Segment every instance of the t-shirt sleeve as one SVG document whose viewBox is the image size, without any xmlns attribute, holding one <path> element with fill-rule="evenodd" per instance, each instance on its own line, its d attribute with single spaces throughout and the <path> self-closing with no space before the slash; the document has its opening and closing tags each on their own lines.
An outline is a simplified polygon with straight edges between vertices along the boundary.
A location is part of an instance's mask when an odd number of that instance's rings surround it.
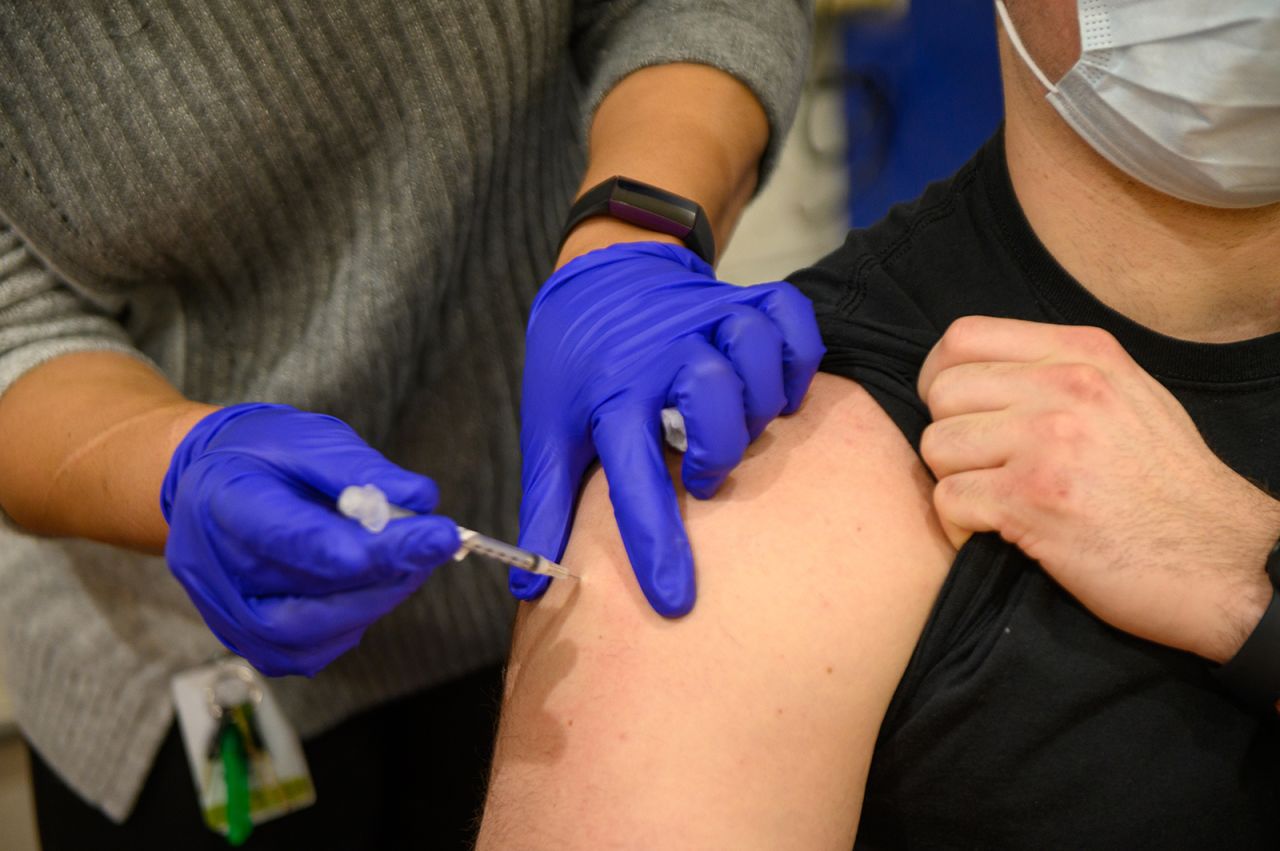
<svg viewBox="0 0 1280 851">
<path fill-rule="evenodd" d="M 38 261 L 15 231 L 0 224 L 0 396 L 28 370 L 61 355 L 81 351 L 117 351 L 145 360 L 119 323 L 76 293 Z"/>
<path fill-rule="evenodd" d="M 770 140 L 762 161 L 760 186 L 771 170 L 794 115 L 807 62 L 812 30 L 812 0 L 667 0 L 577 0 L 574 21 L 574 55 L 587 89 L 587 123 L 606 94 L 625 76 L 643 67 L 679 62 L 688 62 L 713 66 L 737 78 L 756 95 L 764 109 L 770 128 Z"/>
<path fill-rule="evenodd" d="M 925 358 L 942 333 L 917 301 L 915 292 L 888 272 L 877 252 L 865 243 L 861 233 L 852 232 L 844 245 L 813 266 L 795 272 L 787 279 L 813 301 L 820 330 L 827 350 L 821 370 L 857 381 L 876 400 L 918 451 L 921 434 L 930 421 L 929 411 L 916 392 L 916 382 Z"/>
</svg>

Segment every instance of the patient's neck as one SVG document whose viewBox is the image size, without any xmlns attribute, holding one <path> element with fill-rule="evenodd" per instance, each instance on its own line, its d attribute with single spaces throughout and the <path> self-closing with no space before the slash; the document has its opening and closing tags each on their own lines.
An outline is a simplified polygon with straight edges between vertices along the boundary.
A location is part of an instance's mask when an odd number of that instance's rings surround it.
<svg viewBox="0 0 1280 851">
<path fill-rule="evenodd" d="M 1002 34 L 1007 119 L 1004 142 L 1016 197 L 1039 238 L 1063 267 L 1100 300 L 1139 323 L 1172 337 L 1209 342 L 1230 342 L 1280 331 L 1280 204 L 1245 210 L 1221 210 L 1177 201 L 1131 179 L 1094 152 L 1046 103 L 1043 90 L 1008 49 Z"/>
</svg>

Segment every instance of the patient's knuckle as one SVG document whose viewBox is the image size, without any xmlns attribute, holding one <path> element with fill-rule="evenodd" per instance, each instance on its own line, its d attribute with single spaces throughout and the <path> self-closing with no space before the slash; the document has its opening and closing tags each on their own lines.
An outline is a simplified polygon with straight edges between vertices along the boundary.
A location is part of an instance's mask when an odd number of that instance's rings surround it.
<svg viewBox="0 0 1280 851">
<path fill-rule="evenodd" d="M 930 410 L 935 411 L 949 410 L 958 388 L 959 377 L 954 369 L 944 369 L 936 375 L 927 390 L 925 401 Z"/>
<path fill-rule="evenodd" d="M 945 477 L 938 481 L 934 491 L 935 503 L 941 511 L 945 506 L 945 513 L 950 514 L 952 509 L 974 493 L 974 483 L 970 477 L 952 475 Z"/>
<path fill-rule="evenodd" d="M 975 349 L 982 339 L 988 335 L 990 318 L 981 316 L 964 316 L 953 321 L 944 334 L 941 343 L 945 352 L 957 356 L 962 356 L 966 353 Z"/>
<path fill-rule="evenodd" d="M 952 505 L 952 498 L 944 486 L 946 479 L 941 479 L 935 486 L 932 493 L 932 501 L 935 513 L 942 519 L 948 519 L 951 517 Z"/>
<path fill-rule="evenodd" d="M 1030 538 L 1031 528 L 1024 517 L 1011 505 L 1000 503 L 996 509 L 993 524 L 1005 541 L 1020 547 Z"/>
<path fill-rule="evenodd" d="M 1115 337 L 1109 332 L 1104 329 L 1093 326 L 1072 326 L 1067 332 L 1069 340 L 1075 349 L 1087 355 L 1100 359 L 1111 359 L 1124 352 Z"/>
<path fill-rule="evenodd" d="M 1057 462 L 1053 457 L 1039 460 L 1025 469 L 1017 479 L 1018 486 L 1012 502 L 1026 505 L 1041 512 L 1052 513 L 1060 513 L 1072 504 L 1075 497 L 1075 483 L 1067 468 Z"/>
<path fill-rule="evenodd" d="M 1035 414 L 1030 421 L 1030 434 L 1042 454 L 1046 446 L 1063 443 L 1073 443 L 1079 440 L 1083 434 L 1083 425 L 1079 416 L 1073 409 L 1052 409 Z"/>
<path fill-rule="evenodd" d="M 1105 400 L 1110 390 L 1110 384 L 1106 375 L 1102 370 L 1092 364 L 1080 363 L 1058 364 L 1049 373 L 1048 378 L 1060 391 L 1068 396 L 1073 402 L 1094 404 Z"/>
<path fill-rule="evenodd" d="M 926 427 L 921 435 L 920 450 L 922 458 L 932 467 L 938 459 L 945 443 L 945 436 L 942 432 L 940 422 L 933 422 Z"/>
<path fill-rule="evenodd" d="M 939 517 L 946 519 L 951 517 L 955 503 L 954 487 L 949 484 L 951 477 L 946 477 L 938 481 L 933 490 L 932 499 L 935 511 Z"/>
</svg>

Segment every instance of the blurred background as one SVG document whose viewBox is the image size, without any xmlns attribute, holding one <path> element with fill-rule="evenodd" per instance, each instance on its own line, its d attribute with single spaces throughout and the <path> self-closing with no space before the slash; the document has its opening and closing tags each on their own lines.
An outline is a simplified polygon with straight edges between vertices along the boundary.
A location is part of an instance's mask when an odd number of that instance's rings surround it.
<svg viewBox="0 0 1280 851">
<path fill-rule="evenodd" d="M 872 225 L 895 203 L 915 198 L 928 182 L 949 176 L 995 131 L 1002 117 L 992 0 L 819 0 L 815 47 L 803 99 L 774 177 L 747 211 L 718 269 L 722 279 L 744 284 L 775 280 L 820 258 L 841 243 L 848 228 Z M 36 851 L 25 747 L 14 726 L 12 706 L 0 687 L 0 851 Z"/>
<path fill-rule="evenodd" d="M 993 2 L 981 0 L 819 0 L 814 50 L 805 92 L 777 172 L 744 217 L 719 269 L 722 278 L 742 284 L 776 279 L 819 258 L 840 244 L 848 227 L 866 227 L 879 220 L 893 204 L 917 197 L 929 182 L 951 175 L 998 127 L 1002 114 Z"/>
</svg>

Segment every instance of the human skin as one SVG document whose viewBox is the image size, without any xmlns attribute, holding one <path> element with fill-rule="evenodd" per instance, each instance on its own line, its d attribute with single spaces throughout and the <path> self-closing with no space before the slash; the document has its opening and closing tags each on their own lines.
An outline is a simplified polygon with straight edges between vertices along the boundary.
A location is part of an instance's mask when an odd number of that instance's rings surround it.
<svg viewBox="0 0 1280 851">
<path fill-rule="evenodd" d="M 1280 331 L 1280 279 L 1275 272 L 1280 255 L 1280 204 L 1247 209 L 1214 208 L 1183 202 L 1136 181 L 1106 161 L 1062 120 L 1045 98 L 1045 89 L 1013 51 L 1002 28 L 999 37 L 1006 116 L 1004 132 L 1007 161 L 1018 201 L 1040 240 L 1064 269 L 1101 301 L 1138 323 L 1172 337 L 1210 343 L 1232 342 Z M 1018 0 L 1007 8 L 1029 52 L 1052 81 L 1061 77 L 1080 54 L 1074 0 Z"/>
<path fill-rule="evenodd" d="M 580 579 L 555 581 L 540 602 L 520 607 L 480 849 L 827 848 L 848 851 L 856 831 L 863 785 L 879 724 L 954 555 L 930 509 L 932 481 L 904 437 L 863 389 L 844 379 L 819 373 L 800 412 L 772 423 L 713 501 L 680 498 L 699 571 L 700 603 L 688 616 L 671 622 L 653 613 L 634 584 L 610 508 L 604 473 L 597 471 L 584 490 L 564 563 Z"/>
<path fill-rule="evenodd" d="M 953 544 L 972 532 L 997 531 L 1036 560 L 1094 613 L 1127 632 L 1223 663 L 1233 657 L 1260 619 L 1273 594 L 1263 563 L 1280 534 L 1280 502 L 1227 467 L 1212 453 L 1174 397 L 1141 369 L 1111 336 L 1102 331 L 975 317 L 959 321 L 943 335 L 922 368 L 919 387 L 935 421 L 925 433 L 921 452 L 938 478 L 934 504 Z M 1094 152 L 1045 101 L 1043 88 L 1000 32 L 1007 118 L 1005 140 L 1010 172 L 1020 204 L 1042 242 L 1066 270 L 1094 295 L 1130 318 L 1169 336 L 1214 344 L 1280 332 L 1280 203 L 1252 209 L 1217 209 L 1183 202 L 1136 182 Z M 1033 7 L 1017 1 L 1008 10 L 1030 54 L 1053 80 L 1064 74 L 1080 53 L 1074 16 L 1063 21 L 1064 3 Z"/>
<path fill-rule="evenodd" d="M 626 579 L 626 559 L 612 526 L 600 473 L 585 489 L 565 560 L 583 579 L 553 583 L 545 598 L 519 615 L 480 849 L 851 848 L 875 733 L 954 552 L 942 527 L 964 540 L 963 498 L 939 501 L 933 481 L 884 413 L 854 384 L 820 374 L 800 412 L 772 424 L 714 501 L 683 500 L 702 590 L 698 609 L 680 621 L 662 621 L 648 613 Z M 1165 198 L 1113 168 L 1064 126 L 1002 37 L 1007 156 L 1016 194 L 1042 242 L 1087 289 L 1149 327 L 1193 339 L 1224 341 L 1278 330 L 1275 211 L 1213 211 Z M 1206 558 L 1217 538 L 1195 542 L 1204 572 L 1192 586 L 1191 605 L 1171 621 L 1162 605 L 1124 607 L 1167 579 L 1149 562 L 1109 585 L 1089 584 L 1091 565 L 1051 559 L 1046 568 L 1102 615 L 1140 634 L 1220 660 L 1249 614 L 1215 608 L 1224 598 L 1250 605 L 1259 577 L 1268 516 L 1265 495 L 1203 462 L 1187 487 L 1230 496 L 1238 528 L 1233 546 L 1244 545 L 1246 580 Z M 1126 437 L 1192 447 L 1183 412 L 1142 382 L 1100 331 L 1041 326 L 1030 339 L 1048 347 L 1029 358 L 1055 368 L 1054 355 L 1075 353 L 1069 363 L 1117 377 L 1115 420 L 1151 424 L 1150 436 L 1133 427 L 1096 442 L 1104 453 L 1077 459 L 1105 475 L 1108 451 L 1118 451 Z M 984 320 L 962 322 L 926 365 L 921 392 L 945 420 L 973 400 L 929 394 L 939 373 L 968 364 L 1018 366 L 1017 358 L 989 350 L 996 335 Z M 1023 33 L 1051 77 L 1061 76 L 1078 55 L 1074 0 L 1014 3 Z M 1113 535 L 1129 514 L 1103 512 L 1070 534 Z M 1118 476 L 1106 482 L 1120 499 L 1135 498 L 1131 480 Z M 957 462 L 937 448 L 928 450 L 946 480 Z"/>
<path fill-rule="evenodd" d="M 1233 657 L 1257 624 L 1273 593 L 1263 565 L 1280 532 L 1280 503 L 1226 465 L 1210 449 L 1175 397 L 1134 362 L 1113 337 L 1100 329 L 1059 326 L 987 317 L 966 317 L 949 328 L 922 368 L 920 387 L 934 420 L 923 433 L 920 452 L 937 479 L 933 502 L 950 540 L 958 547 L 974 532 L 995 531 L 1024 551 L 1097 616 L 1123 631 L 1221 663 Z"/>
<path fill-rule="evenodd" d="M 0 507 L 21 526 L 37 534 L 88 538 L 149 553 L 162 552 L 169 531 L 159 508 L 160 487 L 172 454 L 193 425 L 216 408 L 185 397 L 161 374 L 139 361 L 119 353 L 83 352 L 59 356 L 25 373 L 0 398 Z M 675 64 L 642 69 L 626 77 L 605 97 L 594 118 L 585 187 L 614 174 L 624 174 L 693 198 L 709 213 L 719 245 L 724 243 L 756 184 L 759 162 L 768 140 L 768 126 L 761 104 L 745 86 L 724 72 L 698 64 Z M 664 239 L 663 235 L 600 218 L 577 227 L 558 260 L 562 264 L 579 254 L 617 242 Z"/>
</svg>

